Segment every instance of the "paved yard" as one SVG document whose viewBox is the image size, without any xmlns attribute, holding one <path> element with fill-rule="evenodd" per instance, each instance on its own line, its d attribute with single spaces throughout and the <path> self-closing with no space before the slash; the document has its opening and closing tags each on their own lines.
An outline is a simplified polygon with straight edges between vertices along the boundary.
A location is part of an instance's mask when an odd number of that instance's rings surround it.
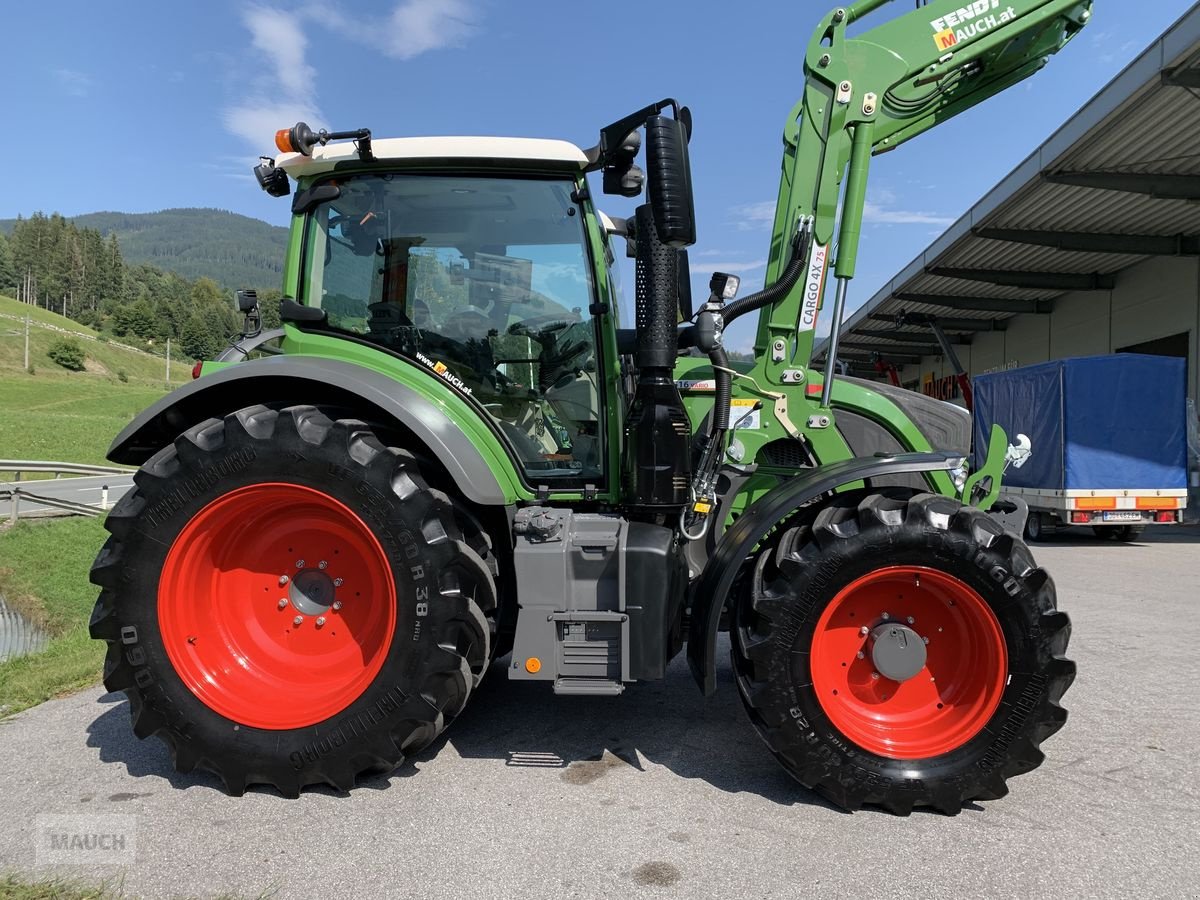
<svg viewBox="0 0 1200 900">
<path fill-rule="evenodd" d="M 288 802 L 266 791 L 229 799 L 208 776 L 175 776 L 161 744 L 134 739 L 124 698 L 93 689 L 0 722 L 0 866 L 36 875 L 35 817 L 52 814 L 129 816 L 128 865 L 74 870 L 87 879 L 120 876 L 128 894 L 154 896 L 277 892 L 277 896 L 512 897 L 1155 897 L 1194 895 L 1200 876 L 1200 660 L 1195 622 L 1200 603 L 1200 534 L 1191 528 L 1135 545 L 1061 539 L 1034 549 L 1058 582 L 1061 606 L 1073 616 L 1078 680 L 1066 698 L 1072 719 L 1046 746 L 1050 759 L 1039 771 L 1014 781 L 1008 798 L 971 807 L 955 818 L 919 813 L 903 820 L 875 810 L 845 815 L 800 788 L 779 769 L 744 718 L 726 668 L 713 701 L 701 700 L 681 659 L 663 683 L 635 686 L 620 699 L 557 699 L 544 687 L 508 684 L 497 669 L 448 736 L 399 773 L 372 781 L 348 796 L 320 790 Z"/>
</svg>

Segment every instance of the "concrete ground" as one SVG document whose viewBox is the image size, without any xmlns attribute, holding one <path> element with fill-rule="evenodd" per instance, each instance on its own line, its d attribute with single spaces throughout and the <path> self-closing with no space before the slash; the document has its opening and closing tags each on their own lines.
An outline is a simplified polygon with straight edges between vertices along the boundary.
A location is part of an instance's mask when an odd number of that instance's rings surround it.
<svg viewBox="0 0 1200 900">
<path fill-rule="evenodd" d="M 1012 782 L 1007 799 L 973 805 L 954 818 L 921 812 L 905 820 L 875 810 L 845 815 L 799 787 L 779 769 L 744 717 L 726 667 L 716 699 L 702 701 L 681 659 L 662 683 L 635 686 L 619 699 L 557 698 L 540 686 L 510 684 L 496 670 L 446 737 L 397 774 L 368 782 L 349 795 L 317 790 L 291 802 L 265 791 L 230 799 L 209 776 L 174 775 L 162 745 L 133 738 L 125 699 L 92 689 L 0 722 L 0 867 L 38 877 L 52 871 L 39 866 L 37 816 L 111 814 L 127 836 L 124 864 L 58 869 L 92 881 L 115 877 L 130 896 L 248 895 L 446 898 L 491 897 L 1159 897 L 1194 896 L 1200 879 L 1200 660 L 1192 625 L 1200 598 L 1200 531 L 1160 531 L 1137 545 L 1059 538 L 1034 550 L 1058 583 L 1060 604 L 1075 620 L 1071 654 L 1079 663 L 1079 678 L 1065 699 L 1072 718 L 1048 744 L 1045 766 Z"/>
</svg>

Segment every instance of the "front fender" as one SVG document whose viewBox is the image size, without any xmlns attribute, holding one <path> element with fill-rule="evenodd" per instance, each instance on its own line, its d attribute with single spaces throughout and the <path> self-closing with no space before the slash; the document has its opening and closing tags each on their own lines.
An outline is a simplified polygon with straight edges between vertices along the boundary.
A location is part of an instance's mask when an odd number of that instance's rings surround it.
<svg viewBox="0 0 1200 900">
<path fill-rule="evenodd" d="M 848 459 L 804 471 L 768 492 L 748 509 L 723 536 L 714 553 L 709 559 L 693 591 L 687 653 L 690 668 L 704 694 L 710 697 L 715 691 L 715 667 L 716 645 L 721 616 L 736 577 L 754 549 L 772 528 L 805 503 L 823 494 L 857 481 L 889 475 L 952 470 L 960 465 L 964 457 L 949 451 Z"/>
<path fill-rule="evenodd" d="M 114 462 L 137 465 L 174 440 L 178 434 L 204 419 L 222 416 L 257 402 L 287 405 L 332 403 L 358 410 L 357 415 L 398 423 L 412 433 L 444 467 L 466 499 L 482 505 L 503 505 L 516 500 L 513 485 L 503 486 L 486 457 L 461 427 L 437 405 L 409 385 L 359 365 L 322 357 L 283 356 L 251 360 L 223 368 L 173 391 L 139 414 L 114 440 L 106 456 Z"/>
</svg>

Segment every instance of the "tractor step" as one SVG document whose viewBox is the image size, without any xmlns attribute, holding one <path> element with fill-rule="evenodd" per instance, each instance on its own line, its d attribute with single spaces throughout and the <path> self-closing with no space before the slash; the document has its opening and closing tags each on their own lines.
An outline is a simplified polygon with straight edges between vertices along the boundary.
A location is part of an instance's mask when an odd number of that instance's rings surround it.
<svg viewBox="0 0 1200 900">
<path fill-rule="evenodd" d="M 555 694 L 564 695 L 616 696 L 622 693 L 624 689 L 624 684 L 600 678 L 561 677 L 554 682 L 553 689 Z"/>
</svg>

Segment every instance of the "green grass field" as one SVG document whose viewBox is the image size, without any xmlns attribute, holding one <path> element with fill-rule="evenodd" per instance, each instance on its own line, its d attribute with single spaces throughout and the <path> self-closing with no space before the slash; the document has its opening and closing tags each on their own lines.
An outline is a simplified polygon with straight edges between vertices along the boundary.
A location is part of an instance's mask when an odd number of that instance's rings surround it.
<svg viewBox="0 0 1200 900">
<path fill-rule="evenodd" d="M 53 636 L 45 651 L 0 663 L 0 714 L 8 714 L 38 704 L 51 697 L 95 683 L 101 674 L 104 646 L 89 638 L 87 624 L 99 590 L 87 580 L 91 564 L 107 535 L 99 518 L 56 518 L 37 521 L 26 521 L 0 533 L 0 587 L 10 606 Z"/>
<path fill-rule="evenodd" d="M 102 464 L 111 439 L 141 410 L 166 393 L 164 360 L 102 342 L 83 339 L 96 332 L 53 313 L 0 297 L 0 440 L 0 458 L 27 459 Z M 0 589 L 12 606 L 52 634 L 52 640 L 44 652 L 0 664 L 0 710 L 11 713 L 99 680 L 104 648 L 87 636 L 87 624 L 98 590 L 88 582 L 89 568 L 105 537 L 100 519 L 58 518 L 24 522 L 0 533 Z M 32 375 L 23 368 L 24 323 L 4 316 L 23 316 L 27 311 L 34 322 L 74 331 L 87 356 L 87 371 L 69 373 L 46 356 L 49 345 L 65 335 L 37 326 L 30 329 Z M 173 382 L 181 383 L 190 377 L 189 366 L 183 360 L 173 368 Z M 11 478 L 11 473 L 0 472 L 0 480 Z"/>
<path fill-rule="evenodd" d="M 30 354 L 34 375 L 23 369 L 23 323 L 0 316 L 0 458 L 50 460 L 102 464 L 110 440 L 141 410 L 165 393 L 165 361 L 111 344 L 77 338 L 87 357 L 87 371 L 69 373 L 46 356 L 51 343 L 65 336 L 56 331 L 35 327 L 30 328 Z M 70 330 L 81 336 L 95 335 L 92 330 L 50 312 L 0 297 L 0 314 L 18 316 L 29 312 L 33 321 Z M 172 384 L 184 383 L 190 376 L 190 366 L 182 360 L 172 368 Z"/>
</svg>

